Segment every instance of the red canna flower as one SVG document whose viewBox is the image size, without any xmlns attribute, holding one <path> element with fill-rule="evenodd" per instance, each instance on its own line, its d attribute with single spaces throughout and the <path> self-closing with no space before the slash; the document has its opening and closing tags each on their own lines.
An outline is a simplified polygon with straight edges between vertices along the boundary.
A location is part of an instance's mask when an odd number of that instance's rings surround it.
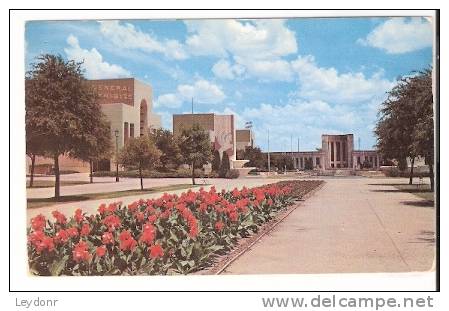
<svg viewBox="0 0 449 311">
<path fill-rule="evenodd" d="M 153 223 L 157 220 L 157 215 L 150 215 L 148 218 L 148 222 Z"/>
<path fill-rule="evenodd" d="M 60 229 L 56 234 L 54 238 L 54 242 L 58 244 L 61 243 L 65 243 L 69 238 L 70 237 L 67 231 L 67 230 Z"/>
<path fill-rule="evenodd" d="M 53 251 L 54 249 L 54 243 L 52 238 L 47 236 L 41 231 L 35 231 L 37 232 L 33 232 L 28 236 L 28 240 L 36 249 L 36 253 L 40 253 L 44 250 Z"/>
<path fill-rule="evenodd" d="M 73 250 L 72 253 L 72 254 L 74 261 L 80 263 L 78 262 L 86 261 L 90 260 L 91 256 L 88 250 L 88 245 L 86 242 L 82 241 L 79 242 L 79 243 L 75 245 Z"/>
<path fill-rule="evenodd" d="M 134 239 L 129 231 L 124 231 L 119 234 L 120 245 L 120 249 L 124 251 L 129 250 L 133 252 L 137 245 L 137 243 Z"/>
<path fill-rule="evenodd" d="M 103 244 L 113 244 L 114 242 L 114 237 L 112 233 L 110 232 L 105 232 L 102 236 L 102 240 Z"/>
<path fill-rule="evenodd" d="M 70 237 L 74 237 L 78 236 L 79 232 L 78 234 L 78 229 L 74 227 L 70 227 L 72 228 L 68 228 L 66 231 Z"/>
<path fill-rule="evenodd" d="M 148 245 L 152 244 L 155 238 L 155 235 L 156 231 L 153 225 L 149 223 L 146 223 L 143 228 L 141 237 L 140 237 L 139 241 Z"/>
<path fill-rule="evenodd" d="M 55 210 L 55 211 L 52 212 L 53 217 L 55 218 L 57 223 L 61 224 L 65 224 L 67 220 L 66 219 L 65 215 L 61 213 L 60 212 Z"/>
<path fill-rule="evenodd" d="M 81 223 L 84 219 L 84 216 L 82 210 L 78 208 L 75 212 L 74 219 L 75 219 L 77 223 Z"/>
<path fill-rule="evenodd" d="M 149 251 L 150 253 L 150 257 L 152 258 L 156 258 L 163 257 L 164 253 L 163 249 L 160 244 L 156 244 L 151 246 Z"/>
<path fill-rule="evenodd" d="M 121 223 L 120 218 L 116 215 L 109 215 L 108 217 L 107 215 L 103 221 L 103 225 L 104 223 L 108 228 L 110 231 L 114 231 L 116 228 L 120 227 Z"/>
<path fill-rule="evenodd" d="M 31 226 L 34 231 L 41 231 L 45 228 L 46 224 L 46 218 L 41 214 L 40 214 L 35 217 L 31 219 Z"/>
<path fill-rule="evenodd" d="M 224 227 L 224 223 L 221 221 L 217 221 L 215 224 L 215 228 L 217 231 L 221 231 Z"/>
<path fill-rule="evenodd" d="M 98 209 L 98 212 L 102 215 L 106 213 L 106 203 L 105 205 L 104 203 L 100 205 Z"/>
<path fill-rule="evenodd" d="M 105 255 L 107 248 L 106 250 L 106 246 L 103 245 L 96 248 L 96 255 L 99 257 L 103 257 Z"/>
<path fill-rule="evenodd" d="M 81 236 L 85 236 L 89 235 L 89 234 L 91 230 L 90 226 L 88 225 L 90 224 L 83 224 L 82 229 L 81 227 L 80 234 Z"/>
</svg>

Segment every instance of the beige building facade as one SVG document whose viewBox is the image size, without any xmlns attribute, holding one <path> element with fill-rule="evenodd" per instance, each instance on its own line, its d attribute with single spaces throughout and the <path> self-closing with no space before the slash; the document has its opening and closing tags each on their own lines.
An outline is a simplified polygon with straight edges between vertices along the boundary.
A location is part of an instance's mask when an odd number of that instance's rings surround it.
<svg viewBox="0 0 449 311">
<path fill-rule="evenodd" d="M 237 151 L 241 150 L 245 150 L 245 148 L 250 147 L 254 147 L 254 142 L 255 140 L 253 131 L 250 129 L 237 129 L 236 132 L 236 149 Z"/>
<path fill-rule="evenodd" d="M 209 133 L 210 141 L 215 150 L 218 150 L 221 157 L 224 151 L 227 153 L 231 161 L 236 160 L 236 136 L 234 124 L 234 115 L 219 115 L 212 113 L 205 113 L 203 114 L 177 114 L 173 115 L 173 134 L 176 136 L 180 136 L 183 129 L 191 128 L 194 124 L 198 124 Z"/>
<path fill-rule="evenodd" d="M 293 158 L 294 168 L 302 170 L 311 166 L 312 169 L 324 170 L 345 169 L 355 169 L 370 168 L 378 170 L 380 167 L 380 161 L 379 154 L 374 150 L 354 150 L 354 138 L 353 134 L 335 135 L 323 134 L 321 138 L 322 142 L 322 147 L 315 151 L 292 152 L 286 154 L 290 154 Z"/>
</svg>

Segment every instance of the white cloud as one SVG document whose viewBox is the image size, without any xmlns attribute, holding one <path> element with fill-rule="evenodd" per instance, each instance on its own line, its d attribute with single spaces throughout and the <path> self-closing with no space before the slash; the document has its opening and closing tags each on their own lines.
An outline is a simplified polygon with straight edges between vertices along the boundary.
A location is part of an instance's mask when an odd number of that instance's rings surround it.
<svg viewBox="0 0 449 311">
<path fill-rule="evenodd" d="M 227 19 L 222 20 L 194 21 L 186 21 L 187 29 L 190 34 L 186 40 L 186 44 L 192 54 L 201 55 L 212 55 L 223 56 L 227 53 L 238 56 L 262 59 L 283 56 L 297 52 L 297 46 L 294 32 L 288 29 L 285 25 L 285 20 L 275 19 L 264 20 L 242 21 Z"/>
<path fill-rule="evenodd" d="M 245 65 L 248 73 L 258 78 L 263 81 L 274 81 L 272 80 L 281 81 L 292 81 L 294 74 L 291 67 L 290 63 L 284 60 L 280 59 L 264 60 L 260 60 L 244 59 L 240 58 L 237 61 Z"/>
<path fill-rule="evenodd" d="M 390 54 L 398 54 L 410 52 L 431 46 L 433 38 L 432 25 L 426 20 L 420 17 L 407 18 L 401 17 L 392 18 L 381 24 L 369 33 L 366 38 L 357 40 L 357 42 L 363 45 L 378 48 L 384 50 Z"/>
<path fill-rule="evenodd" d="M 167 94 L 159 95 L 155 103 L 155 106 L 160 107 L 173 108 L 177 108 L 181 106 L 182 104 L 182 98 L 181 98 L 176 94 L 169 93 Z"/>
<path fill-rule="evenodd" d="M 282 80 L 289 81 L 292 76 L 291 67 L 282 57 L 296 53 L 298 49 L 294 32 L 287 28 L 285 20 L 275 19 L 269 20 L 253 20 L 249 21 L 231 20 L 186 21 L 187 29 L 190 35 L 186 38 L 186 47 L 192 55 L 210 55 L 222 57 L 229 57 L 234 60 L 233 64 L 226 60 L 222 60 L 215 64 L 212 69 L 218 78 L 232 79 L 242 74 L 244 70 L 251 76 L 265 80 Z"/>
<path fill-rule="evenodd" d="M 161 53 L 170 58 L 177 59 L 186 59 L 188 56 L 182 44 L 176 40 L 167 40 L 161 41 L 154 37 L 152 34 L 146 33 L 138 29 L 133 25 L 129 23 L 121 23 L 118 21 L 100 21 L 100 30 L 104 37 L 110 40 L 113 44 L 122 49 L 138 49 L 147 52 L 156 52 Z"/>
<path fill-rule="evenodd" d="M 155 102 L 155 106 L 159 107 L 163 106 L 169 108 L 180 108 L 183 102 L 190 102 L 193 97 L 194 101 L 194 104 L 217 104 L 222 102 L 226 97 L 220 86 L 203 79 L 199 79 L 193 84 L 184 84 L 178 85 L 176 93 L 169 93 L 158 96 L 157 100 Z"/>
<path fill-rule="evenodd" d="M 239 77 L 243 75 L 245 71 L 245 68 L 241 65 L 237 64 L 233 64 L 233 65 L 228 61 L 224 59 L 220 59 L 218 62 L 213 65 L 212 70 L 215 76 L 216 76 L 223 79 L 227 79 L 231 80 L 237 77 Z"/>
<path fill-rule="evenodd" d="M 314 100 L 321 100 L 333 103 L 345 104 L 359 103 L 364 101 L 368 101 L 374 98 L 383 99 L 386 92 L 394 86 L 394 82 L 390 81 L 383 77 L 382 69 L 370 77 L 366 77 L 362 72 L 356 72 L 340 73 L 333 67 L 327 68 L 319 67 L 316 63 L 313 56 L 308 55 L 306 56 L 299 56 L 292 64 L 293 70 L 298 74 L 299 86 L 298 96 L 305 99 Z"/>
<path fill-rule="evenodd" d="M 111 78 L 128 77 L 132 74 L 129 71 L 118 65 L 107 63 L 109 62 L 104 61 L 102 56 L 95 47 L 90 50 L 81 48 L 78 39 L 74 35 L 70 35 L 67 39 L 68 47 L 64 49 L 65 53 L 66 53 L 68 58 L 77 61 L 83 61 L 83 67 L 86 71 L 85 74 L 87 79 L 102 79 Z"/>
</svg>

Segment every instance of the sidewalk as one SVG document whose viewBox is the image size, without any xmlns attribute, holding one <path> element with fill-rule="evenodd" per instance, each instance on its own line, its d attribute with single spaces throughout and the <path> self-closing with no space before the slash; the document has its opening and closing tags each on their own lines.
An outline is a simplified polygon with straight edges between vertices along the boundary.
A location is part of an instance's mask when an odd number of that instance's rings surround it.
<svg viewBox="0 0 449 311">
<path fill-rule="evenodd" d="M 394 187 L 380 184 L 406 182 L 405 180 L 360 178 L 362 179 L 327 179 L 324 187 L 307 200 L 286 218 L 281 224 L 228 267 L 223 274 L 276 274 L 285 273 L 294 274 L 311 273 L 394 272 L 427 271 L 431 269 L 434 258 L 435 209 L 430 207 L 421 207 L 422 199 L 409 193 L 396 192 Z"/>
</svg>

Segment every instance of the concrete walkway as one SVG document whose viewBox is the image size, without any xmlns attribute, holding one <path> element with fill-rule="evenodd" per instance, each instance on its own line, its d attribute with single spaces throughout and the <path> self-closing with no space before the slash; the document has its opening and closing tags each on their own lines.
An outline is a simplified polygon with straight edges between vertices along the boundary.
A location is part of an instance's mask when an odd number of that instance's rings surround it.
<svg viewBox="0 0 449 311">
<path fill-rule="evenodd" d="M 407 183 L 406 179 L 346 178 L 326 179 L 325 186 L 302 204 L 268 235 L 264 237 L 248 251 L 229 266 L 223 274 L 274 274 L 287 273 L 291 274 L 312 273 L 392 272 L 427 271 L 432 267 L 435 249 L 434 235 L 435 231 L 435 208 L 425 207 L 424 200 L 410 193 L 396 192 L 394 186 L 384 185 L 390 183 Z"/>
</svg>

